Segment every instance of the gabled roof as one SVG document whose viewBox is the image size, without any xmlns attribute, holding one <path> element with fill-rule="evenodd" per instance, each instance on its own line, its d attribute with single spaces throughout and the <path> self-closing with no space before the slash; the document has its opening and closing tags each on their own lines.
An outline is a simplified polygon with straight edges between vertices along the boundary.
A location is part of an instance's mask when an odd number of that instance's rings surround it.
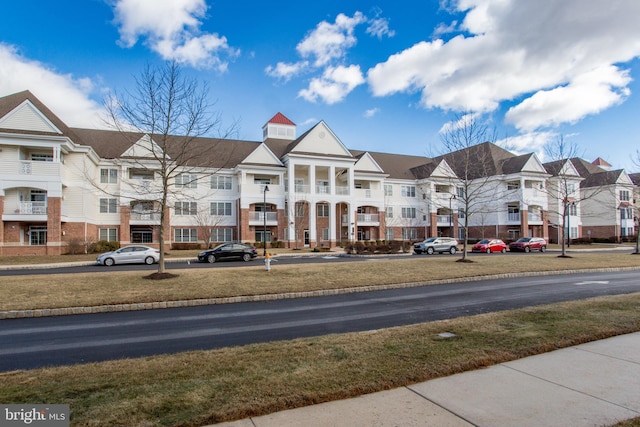
<svg viewBox="0 0 640 427">
<path fill-rule="evenodd" d="M 513 171 L 519 171 L 529 159 L 529 157 L 517 156 L 506 150 L 490 142 L 486 142 L 449 153 L 435 158 L 435 160 L 445 159 L 460 179 L 475 179 L 503 174 L 516 173 Z M 513 159 L 518 157 L 523 157 L 520 159 Z"/>
<path fill-rule="evenodd" d="M 610 168 L 612 165 L 600 157 L 597 157 L 592 163 L 592 164 L 606 169 L 606 168 Z"/>
<path fill-rule="evenodd" d="M 412 180 L 416 179 L 415 175 L 412 173 L 411 169 L 427 163 L 432 160 L 423 156 L 413 156 L 407 155 L 372 152 L 367 152 L 383 170 L 387 174 L 389 178 L 396 179 L 401 179 Z M 354 157 L 361 157 L 366 151 L 354 150 L 349 150 Z"/>
<path fill-rule="evenodd" d="M 281 113 L 279 112 L 271 118 L 267 123 L 279 124 L 290 125 L 295 126 L 295 123 L 294 123 Z"/>
<path fill-rule="evenodd" d="M 22 104 L 27 101 L 31 103 L 38 111 L 68 138 L 77 143 L 77 137 L 72 130 L 31 92 L 27 90 L 0 98 L 0 118 L 4 117 Z M 16 133 L 50 135 L 60 136 L 58 132 L 46 132 L 31 130 L 13 129 L 3 128 L 4 130 Z"/>
<path fill-rule="evenodd" d="M 620 170 L 607 171 L 603 171 L 589 175 L 581 184 L 581 188 L 596 187 L 607 185 L 612 185 L 618 183 L 624 172 L 621 168 Z"/>
<path fill-rule="evenodd" d="M 640 173 L 633 173 L 628 175 L 634 185 L 639 186 L 640 186 Z"/>
</svg>

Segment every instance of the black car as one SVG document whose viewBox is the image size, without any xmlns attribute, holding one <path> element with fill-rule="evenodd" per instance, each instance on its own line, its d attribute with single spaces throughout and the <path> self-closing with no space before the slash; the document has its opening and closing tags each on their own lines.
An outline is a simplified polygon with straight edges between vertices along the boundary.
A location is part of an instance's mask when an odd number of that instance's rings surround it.
<svg viewBox="0 0 640 427">
<path fill-rule="evenodd" d="M 213 263 L 217 261 L 235 259 L 246 261 L 250 261 L 258 255 L 257 251 L 255 247 L 239 243 L 225 243 L 214 248 L 198 253 L 198 262 L 206 262 Z"/>
</svg>

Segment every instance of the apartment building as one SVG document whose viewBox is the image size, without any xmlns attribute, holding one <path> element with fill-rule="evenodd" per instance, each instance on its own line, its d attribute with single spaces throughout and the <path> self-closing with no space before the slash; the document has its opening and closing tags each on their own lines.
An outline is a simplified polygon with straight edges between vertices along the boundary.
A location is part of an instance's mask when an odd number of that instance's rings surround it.
<svg viewBox="0 0 640 427">
<path fill-rule="evenodd" d="M 293 247 L 329 247 L 358 240 L 416 240 L 439 235 L 462 237 L 467 220 L 471 237 L 497 236 L 507 239 L 529 236 L 547 237 L 560 221 L 550 213 L 557 211 L 559 193 L 551 194 L 547 187 L 556 175 L 543 166 L 535 154 L 515 155 L 489 142 L 469 149 L 476 158 L 487 159 L 466 188 L 461 177 L 460 151 L 435 158 L 350 150 L 323 120 L 299 135 L 295 124 L 279 112 L 264 124 L 262 142 L 198 137 L 189 143 L 190 157 L 174 171 L 168 183 L 168 209 L 160 211 L 163 190 L 155 155 L 164 148 L 168 158 L 180 159 L 180 137 L 158 145 L 160 135 L 69 127 L 27 90 L 0 99 L 0 255 L 33 255 L 66 253 L 70 247 L 102 240 L 158 245 L 162 215 L 165 219 L 163 234 L 168 248 L 177 243 L 205 245 L 225 241 L 262 242 Z M 609 172 L 592 164 L 586 172 L 574 166 L 576 183 L 597 185 L 598 180 L 589 176 Z M 612 188 L 618 198 L 616 216 L 628 202 L 620 191 L 627 186 L 628 175 L 619 173 Z M 469 218 L 465 201 L 473 188 L 484 188 L 490 196 L 476 205 Z M 600 230 L 576 214 L 577 234 L 586 224 L 595 236 Z M 618 233 L 634 231 L 626 218 L 618 223 Z"/>
</svg>

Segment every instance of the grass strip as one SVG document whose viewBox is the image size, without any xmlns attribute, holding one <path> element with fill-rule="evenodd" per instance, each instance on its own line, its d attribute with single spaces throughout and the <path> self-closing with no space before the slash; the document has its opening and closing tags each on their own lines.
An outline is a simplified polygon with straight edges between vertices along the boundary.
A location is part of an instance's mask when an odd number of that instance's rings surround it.
<svg viewBox="0 0 640 427">
<path fill-rule="evenodd" d="M 412 256 L 389 260 L 374 258 L 368 261 L 337 263 L 283 265 L 273 262 L 271 272 L 265 273 L 262 263 L 254 261 L 254 265 L 247 267 L 236 267 L 214 268 L 170 270 L 179 277 L 165 280 L 148 280 L 143 278 L 148 272 L 114 272 L 105 267 L 103 271 L 84 274 L 67 274 L 39 275 L 35 269 L 34 275 L 0 277 L 0 291 L 4 297 L 0 300 L 0 311 L 94 306 L 98 305 L 138 303 L 252 295 L 315 291 L 320 290 L 420 282 L 457 278 L 465 278 L 508 273 L 537 272 L 616 267 L 640 267 L 640 256 L 619 253 L 593 254 L 575 254 L 572 258 L 559 258 L 555 255 L 491 255 L 473 256 L 474 263 L 455 263 L 458 257 L 444 256 Z"/>
<path fill-rule="evenodd" d="M 179 354 L 0 374 L 0 401 L 6 403 L 41 402 L 70 404 L 72 426 L 116 425 L 137 426 L 195 426 L 244 418 L 307 405 L 366 394 L 491 365 L 590 341 L 640 330 L 640 293 L 627 295 L 600 297 L 587 300 L 554 304 L 368 332 L 353 333 Z M 438 334 L 444 332 L 456 334 L 454 338 L 441 338 Z"/>
</svg>

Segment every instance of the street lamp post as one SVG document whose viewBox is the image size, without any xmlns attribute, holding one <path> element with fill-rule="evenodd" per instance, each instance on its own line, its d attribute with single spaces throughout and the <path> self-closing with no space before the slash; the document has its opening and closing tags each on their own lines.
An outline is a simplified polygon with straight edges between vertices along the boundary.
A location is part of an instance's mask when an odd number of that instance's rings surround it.
<svg viewBox="0 0 640 427">
<path fill-rule="evenodd" d="M 269 191 L 268 185 L 265 185 L 263 195 L 264 193 L 263 208 L 263 256 L 266 256 L 266 219 L 267 215 L 266 206 L 266 192 Z"/>
</svg>

